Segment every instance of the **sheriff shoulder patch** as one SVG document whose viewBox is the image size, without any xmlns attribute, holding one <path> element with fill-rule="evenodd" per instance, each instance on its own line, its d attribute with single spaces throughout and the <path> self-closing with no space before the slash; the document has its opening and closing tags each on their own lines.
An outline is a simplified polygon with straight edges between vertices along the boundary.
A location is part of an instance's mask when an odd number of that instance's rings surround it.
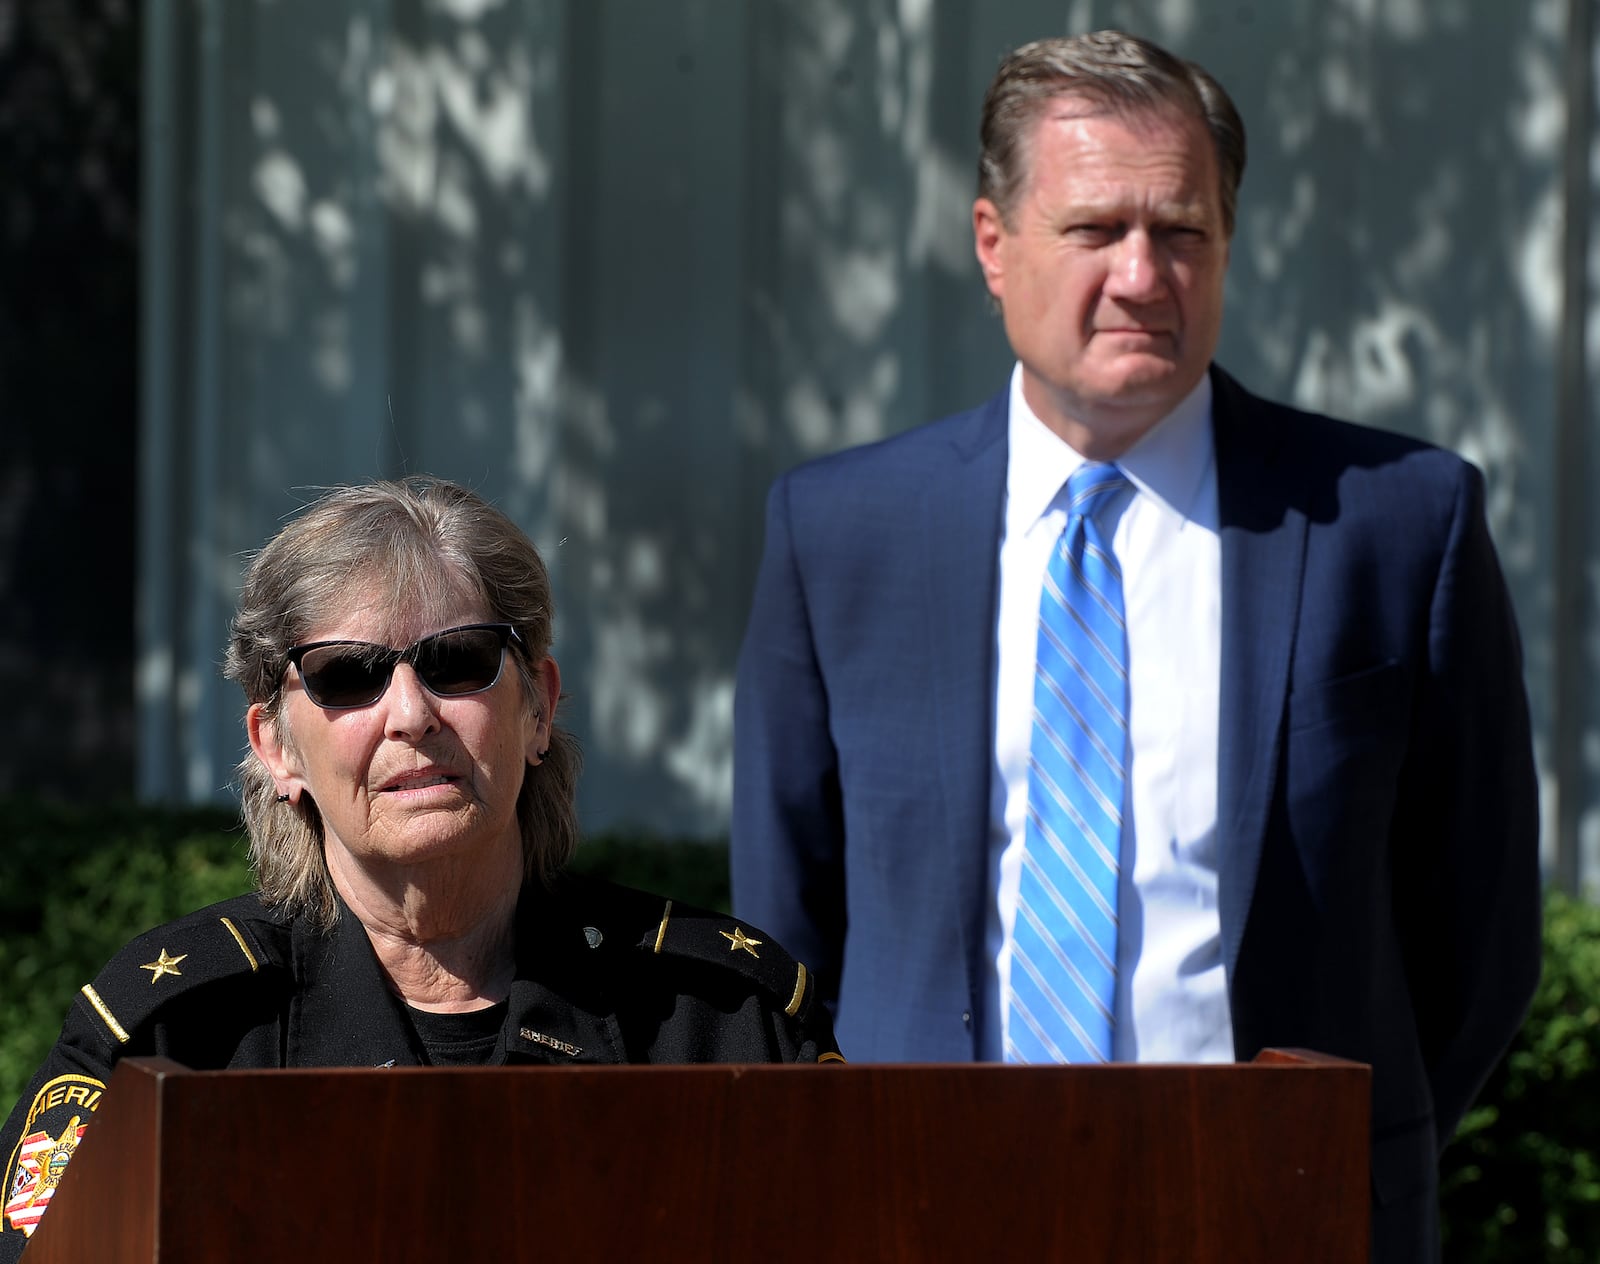
<svg viewBox="0 0 1600 1264">
<path fill-rule="evenodd" d="M 11 1228 L 31 1237 L 85 1131 L 88 1117 L 98 1109 L 106 1084 L 92 1077 L 68 1074 L 49 1080 L 40 1090 L 30 1107 L 20 1140 L 8 1164 L 5 1191 L 4 1217 Z"/>
</svg>

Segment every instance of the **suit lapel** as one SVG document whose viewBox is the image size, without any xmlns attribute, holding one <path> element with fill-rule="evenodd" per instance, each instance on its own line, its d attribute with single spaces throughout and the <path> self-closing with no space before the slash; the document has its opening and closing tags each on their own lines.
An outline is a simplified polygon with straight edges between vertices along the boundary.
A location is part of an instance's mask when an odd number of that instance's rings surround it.
<svg viewBox="0 0 1600 1264">
<path fill-rule="evenodd" d="M 977 410 L 929 465 L 922 505 L 923 572 L 928 578 L 926 601 L 932 681 L 937 715 L 936 742 L 940 785 L 930 801 L 940 806 L 929 826 L 942 836 L 943 859 L 960 903 L 959 933 L 972 1013 L 979 1016 L 987 969 L 983 956 L 989 879 L 987 874 L 990 773 L 993 761 L 994 655 L 998 545 L 1003 519 L 1008 445 L 1006 441 L 1009 391 L 1004 391 Z M 979 1036 L 976 1021 L 972 1029 L 976 1049 Z"/>
<path fill-rule="evenodd" d="M 1219 908 L 1227 973 L 1232 979 L 1255 887 L 1278 768 L 1289 676 L 1300 606 L 1307 526 L 1303 512 L 1290 507 L 1289 471 L 1281 456 L 1291 418 L 1250 395 L 1222 371 L 1213 368 L 1215 437 L 1222 556 L 1221 696 L 1218 735 Z"/>
</svg>

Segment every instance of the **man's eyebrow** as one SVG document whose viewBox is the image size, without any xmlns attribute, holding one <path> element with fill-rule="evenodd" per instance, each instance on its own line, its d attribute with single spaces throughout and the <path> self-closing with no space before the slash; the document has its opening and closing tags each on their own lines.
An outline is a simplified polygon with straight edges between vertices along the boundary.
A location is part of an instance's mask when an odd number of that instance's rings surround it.
<svg viewBox="0 0 1600 1264">
<path fill-rule="evenodd" d="M 1180 220 L 1186 222 L 1198 222 L 1209 217 L 1210 208 L 1202 196 L 1191 199 L 1166 199 L 1148 207 L 1137 199 L 1117 198 L 1081 198 L 1068 203 L 1061 208 L 1061 219 L 1080 217 L 1114 217 L 1125 218 L 1135 214 L 1158 220 Z"/>
</svg>

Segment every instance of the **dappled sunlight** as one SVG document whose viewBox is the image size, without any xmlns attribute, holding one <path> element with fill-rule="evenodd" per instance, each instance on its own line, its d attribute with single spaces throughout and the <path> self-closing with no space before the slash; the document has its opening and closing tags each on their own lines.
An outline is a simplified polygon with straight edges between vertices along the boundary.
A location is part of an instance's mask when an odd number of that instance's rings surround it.
<svg viewBox="0 0 1600 1264">
<path fill-rule="evenodd" d="M 1307 21 L 1279 22 L 1283 47 L 1259 89 L 1247 83 L 1239 95 L 1247 120 L 1261 119 L 1244 185 L 1223 360 L 1246 367 L 1259 349 L 1267 376 L 1253 384 L 1305 406 L 1409 431 L 1459 450 L 1489 475 L 1491 518 L 1527 622 L 1542 601 L 1549 523 L 1529 495 L 1546 460 L 1553 406 L 1554 327 L 1560 311 L 1559 131 L 1549 123 L 1562 117 L 1559 41 L 1549 37 L 1549 0 L 1525 13 L 1468 19 L 1461 6 L 1338 4 Z M 1500 67 L 1509 91 L 1485 93 L 1470 71 L 1474 62 Z M 1532 674 L 1537 706 L 1548 705 L 1549 680 Z M 1203 43 L 1194 54 L 1214 62 Z"/>
<path fill-rule="evenodd" d="M 433 48 L 426 61 L 438 97 L 450 121 L 490 182 L 502 192 L 518 185 L 530 196 L 541 197 L 549 192 L 551 173 L 549 162 L 532 131 L 532 70 L 525 50 L 514 45 L 503 53 L 498 67 L 485 38 L 471 30 L 462 34 L 455 57 Z"/>
<path fill-rule="evenodd" d="M 844 333 L 858 342 L 870 342 L 882 332 L 885 323 L 898 306 L 900 296 L 897 281 L 902 262 L 899 246 L 886 244 L 873 249 L 859 249 L 825 253 L 820 261 L 822 282 L 830 316 Z"/>
<path fill-rule="evenodd" d="M 214 670 L 240 560 L 318 485 L 424 470 L 463 480 L 505 505 L 546 554 L 556 585 L 566 715 L 586 746 L 585 820 L 704 832 L 725 827 L 732 752 L 732 673 L 761 542 L 761 503 L 773 475 L 807 457 L 878 438 L 975 403 L 1003 387 L 1009 359 L 972 259 L 970 220 L 979 101 L 1001 52 L 1027 36 L 1116 24 L 1151 35 L 1210 67 L 1237 98 L 1251 131 L 1220 360 L 1259 392 L 1446 443 L 1485 468 L 1491 518 L 1523 620 L 1543 764 L 1554 706 L 1551 487 L 1562 288 L 1563 0 L 1483 7 L 1464 0 L 1306 0 L 1222 6 L 1191 0 L 989 5 L 975 0 L 670 0 L 636 8 L 558 0 L 439 0 L 363 11 L 327 5 L 290 24 L 271 3 L 211 8 L 217 46 L 184 32 L 182 117 L 216 121 L 214 142 L 181 135 L 183 226 L 170 266 L 181 298 L 152 363 L 178 404 L 169 453 L 192 502 L 143 510 L 184 539 L 165 590 L 178 642 L 142 646 L 139 695 L 181 731 L 173 792 L 217 794 L 238 748 L 237 708 Z M 213 237 L 190 205 L 218 204 Z"/>
<path fill-rule="evenodd" d="M 517 482 L 535 487 L 546 477 L 557 461 L 556 428 L 551 422 L 560 403 L 562 354 L 560 333 L 541 317 L 536 304 L 525 295 L 515 301 L 513 333 L 514 392 L 512 402 L 514 423 L 511 463 Z"/>
<path fill-rule="evenodd" d="M 592 712 L 596 730 L 623 755 L 641 761 L 653 758 L 667 738 L 668 717 L 664 699 L 656 690 L 639 687 L 666 666 L 672 646 L 669 629 L 649 625 L 636 613 L 623 611 L 595 627 L 593 635 Z"/>
<path fill-rule="evenodd" d="M 668 769 L 705 814 L 713 816 L 726 812 L 732 791 L 733 761 L 733 682 L 730 675 L 720 673 L 687 684 L 692 703 L 689 723 L 679 739 L 666 751 L 665 760 Z"/>
<path fill-rule="evenodd" d="M 378 188 L 387 205 L 396 212 L 426 216 L 432 200 L 438 160 L 438 98 L 423 58 L 403 41 L 394 40 L 377 63 L 365 69 L 367 105 L 376 124 L 374 137 L 381 181 Z M 360 83 L 350 86 L 359 93 Z"/>
<path fill-rule="evenodd" d="M 262 154 L 254 172 L 253 185 L 262 205 L 286 232 L 297 233 L 304 228 L 306 191 L 305 181 L 298 164 L 283 150 L 273 149 Z"/>
<path fill-rule="evenodd" d="M 1515 291 L 1534 330 L 1544 338 L 1555 339 L 1562 314 L 1562 288 L 1560 284 L 1561 251 L 1563 224 L 1562 197 L 1560 188 L 1552 184 L 1529 206 L 1527 218 L 1507 243 Z"/>
<path fill-rule="evenodd" d="M 778 259 L 751 276 L 763 389 L 740 410 L 748 431 L 761 436 L 760 466 L 771 474 L 801 458 L 876 439 L 975 401 L 971 390 L 951 380 L 970 376 L 985 394 L 1003 369 L 997 322 L 977 341 L 964 338 L 951 316 L 988 323 L 973 261 L 970 229 L 975 111 L 981 91 L 969 64 L 951 60 L 959 45 L 939 29 L 949 10 L 927 2 L 811 5 L 794 0 L 775 6 L 783 21 L 780 71 L 770 90 L 781 145 L 770 175 L 779 204 Z M 978 62 L 985 78 L 993 64 Z"/>
</svg>

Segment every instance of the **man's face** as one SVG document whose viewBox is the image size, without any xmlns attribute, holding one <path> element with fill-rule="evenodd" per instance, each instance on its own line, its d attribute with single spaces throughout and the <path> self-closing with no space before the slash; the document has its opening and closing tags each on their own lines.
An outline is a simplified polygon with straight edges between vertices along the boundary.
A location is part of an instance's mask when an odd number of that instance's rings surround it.
<svg viewBox="0 0 1600 1264">
<path fill-rule="evenodd" d="M 1202 121 L 1169 111 L 1128 117 L 1105 113 L 1081 99 L 1063 95 L 1048 105 L 1024 146 L 1028 169 L 1007 221 L 988 198 L 974 203 L 976 250 L 990 292 L 1001 306 L 1007 336 L 1023 370 L 1024 396 L 1041 419 L 1086 457 L 1113 460 L 1177 405 L 1206 372 L 1219 335 L 1228 251 L 1213 143 Z"/>
</svg>

